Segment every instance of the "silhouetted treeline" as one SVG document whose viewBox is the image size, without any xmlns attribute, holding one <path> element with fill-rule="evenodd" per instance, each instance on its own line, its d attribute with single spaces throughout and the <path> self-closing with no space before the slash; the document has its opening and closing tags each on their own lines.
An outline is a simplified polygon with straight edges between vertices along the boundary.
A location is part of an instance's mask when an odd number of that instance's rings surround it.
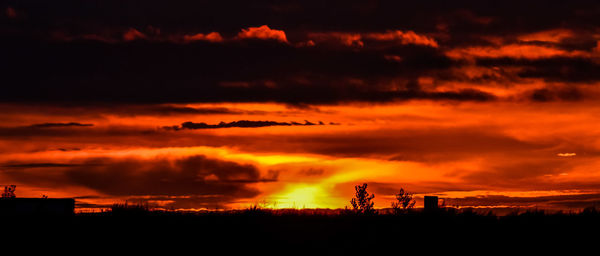
<svg viewBox="0 0 600 256">
<path fill-rule="evenodd" d="M 254 252 L 309 252 L 316 253 L 374 252 L 397 247 L 420 251 L 463 250 L 483 246 L 498 250 L 520 246 L 545 248 L 583 242 L 587 239 L 595 239 L 600 226 L 600 211 L 592 208 L 576 213 L 549 213 L 542 211 L 525 211 L 503 216 L 478 213 L 472 209 L 443 208 L 436 211 L 407 210 L 399 214 L 392 210 L 369 215 L 357 214 L 351 210 L 295 209 L 272 210 L 255 207 L 242 210 L 201 212 L 153 211 L 141 206 L 130 206 L 116 205 L 113 210 L 99 213 L 86 213 L 64 218 L 13 218 L 3 223 L 3 229 L 15 233 L 14 237 L 25 237 L 33 241 L 37 239 L 58 245 L 66 243 L 99 250 L 121 246 L 135 249 L 137 254 L 170 245 L 167 249 L 172 250 L 191 247 L 204 252 L 211 250 Z M 544 241 L 540 245 L 535 241 Z"/>
</svg>

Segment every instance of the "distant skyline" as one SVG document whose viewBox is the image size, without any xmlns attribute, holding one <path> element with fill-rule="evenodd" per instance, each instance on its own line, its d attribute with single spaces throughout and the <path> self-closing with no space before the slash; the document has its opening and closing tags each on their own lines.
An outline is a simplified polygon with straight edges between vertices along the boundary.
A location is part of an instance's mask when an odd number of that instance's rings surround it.
<svg viewBox="0 0 600 256">
<path fill-rule="evenodd" d="M 377 208 L 388 208 L 401 187 L 414 194 L 419 208 L 425 195 L 439 195 L 448 206 L 481 207 L 534 207 L 550 209 L 579 209 L 600 203 L 600 89 L 600 2 L 579 0 L 557 3 L 545 1 L 428 1 L 424 3 L 396 1 L 178 1 L 80 0 L 36 1 L 9 0 L 0 3 L 0 31 L 2 91 L 0 95 L 0 185 L 17 184 L 17 197 L 75 197 L 79 208 L 98 208 L 121 202 L 146 203 L 153 207 L 181 209 L 236 209 L 259 203 L 275 208 L 342 208 L 349 206 L 356 184 L 368 183 Z"/>
</svg>

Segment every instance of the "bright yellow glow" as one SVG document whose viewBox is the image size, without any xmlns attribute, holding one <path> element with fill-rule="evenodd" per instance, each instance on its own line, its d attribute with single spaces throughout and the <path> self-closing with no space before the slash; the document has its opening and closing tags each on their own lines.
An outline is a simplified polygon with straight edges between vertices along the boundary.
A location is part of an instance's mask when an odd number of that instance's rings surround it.
<svg viewBox="0 0 600 256">
<path fill-rule="evenodd" d="M 328 193 L 323 189 L 317 185 L 311 185 L 307 186 L 303 185 L 293 185 L 288 187 L 280 196 L 276 196 L 276 204 L 272 207 L 277 208 L 327 208 L 327 204 L 322 200 L 327 197 Z"/>
<path fill-rule="evenodd" d="M 239 159 L 255 161 L 267 165 L 274 165 L 287 163 L 310 162 L 314 162 L 319 160 L 319 158 L 313 157 L 294 155 L 264 155 L 242 154 L 237 154 L 229 153 L 234 157 Z M 234 160 L 236 159 L 231 159 Z"/>
</svg>

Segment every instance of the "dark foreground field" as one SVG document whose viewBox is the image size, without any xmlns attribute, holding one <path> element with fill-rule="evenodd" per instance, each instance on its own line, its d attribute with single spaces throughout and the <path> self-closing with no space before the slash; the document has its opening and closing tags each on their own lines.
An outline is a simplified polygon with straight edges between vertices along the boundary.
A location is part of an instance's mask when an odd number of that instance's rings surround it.
<svg viewBox="0 0 600 256">
<path fill-rule="evenodd" d="M 334 214 L 325 214 L 308 211 L 281 211 L 253 210 L 196 214 L 169 212 L 155 212 L 139 210 L 129 210 L 91 214 L 80 214 L 70 217 L 5 217 L 2 226 L 3 239 L 2 246 L 15 246 L 17 241 L 25 241 L 33 246 L 20 248 L 45 248 L 49 250 L 103 253 L 134 253 L 138 254 L 166 252 L 179 254 L 193 249 L 192 254 L 203 254 L 209 252 L 246 252 L 294 254 L 298 253 L 391 252 L 394 256 L 411 252 L 461 252 L 486 250 L 484 254 L 502 252 L 507 253 L 528 251 L 537 254 L 561 248 L 570 250 L 572 256 L 576 251 L 589 248 L 594 249 L 596 255 L 600 241 L 600 212 L 592 208 L 576 214 L 547 214 L 541 211 L 530 211 L 500 217 L 468 211 L 446 209 L 432 212 L 415 211 L 398 215 L 386 214 L 367 216 L 340 213 Z"/>
</svg>

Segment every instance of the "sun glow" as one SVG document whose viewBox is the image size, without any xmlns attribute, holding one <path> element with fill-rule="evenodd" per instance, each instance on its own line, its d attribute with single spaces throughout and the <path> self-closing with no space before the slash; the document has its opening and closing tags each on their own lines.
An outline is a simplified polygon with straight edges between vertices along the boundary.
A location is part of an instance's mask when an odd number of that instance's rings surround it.
<svg viewBox="0 0 600 256">
<path fill-rule="evenodd" d="M 299 185 L 292 185 L 287 188 L 281 195 L 276 196 L 276 204 L 273 208 L 326 208 L 327 206 L 323 199 L 327 197 L 328 193 L 323 189 L 316 185 L 311 186 Z"/>
</svg>

